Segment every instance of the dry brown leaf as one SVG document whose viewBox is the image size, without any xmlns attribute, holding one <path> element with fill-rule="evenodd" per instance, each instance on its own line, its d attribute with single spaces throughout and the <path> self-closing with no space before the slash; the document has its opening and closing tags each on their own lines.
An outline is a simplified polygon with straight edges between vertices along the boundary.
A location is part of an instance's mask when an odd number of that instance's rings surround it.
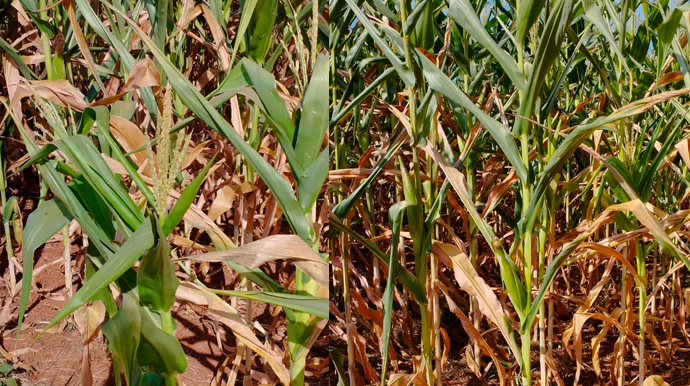
<svg viewBox="0 0 690 386">
<path fill-rule="evenodd" d="M 675 147 L 678 151 L 678 152 L 688 167 L 690 167 L 690 138 L 685 138 L 678 142 L 675 146 Z"/>
<path fill-rule="evenodd" d="M 69 82 L 65 80 L 37 80 L 26 83 L 23 83 L 18 86 L 17 92 L 11 102 L 10 107 L 14 106 L 23 98 L 33 96 L 34 92 L 39 96 L 63 107 L 69 107 L 81 111 L 86 107 L 85 96 Z"/>
<path fill-rule="evenodd" d="M 160 75 L 153 60 L 148 56 L 136 62 L 132 67 L 128 76 L 128 79 L 121 91 L 114 95 L 109 96 L 89 104 L 91 106 L 108 105 L 120 99 L 129 92 L 145 87 L 152 87 L 154 93 L 158 93 L 160 89 Z"/>
<path fill-rule="evenodd" d="M 446 257 L 452 261 L 452 267 L 457 281 L 461 289 L 477 300 L 480 312 L 484 315 L 499 328 L 509 346 L 514 353 L 519 353 L 520 351 L 511 336 L 509 327 L 507 324 L 505 314 L 500 302 L 491 288 L 477 273 L 467 255 L 464 251 L 453 245 L 439 242 L 434 242 L 432 249 L 434 255 Z"/>
<path fill-rule="evenodd" d="M 322 286 L 328 287 L 328 264 L 307 244 L 298 235 L 274 235 L 228 250 L 209 252 L 204 254 L 187 256 L 186 258 L 198 261 L 216 262 L 221 261 L 232 261 L 249 268 L 256 268 L 267 262 L 277 260 L 290 260 L 300 269 L 306 273 Z"/>
<path fill-rule="evenodd" d="M 229 69 L 231 59 L 229 51 L 225 43 L 226 39 L 223 32 L 223 29 L 214 15 L 209 8 L 204 5 L 201 6 L 206 22 L 207 22 L 212 35 L 217 53 L 220 58 L 222 68 L 226 73 Z"/>
<path fill-rule="evenodd" d="M 491 358 L 497 370 L 499 378 L 500 385 L 503 386 L 506 384 L 505 380 L 506 378 L 505 369 L 497 354 L 496 350 L 492 349 L 479 331 L 475 328 L 473 324 L 469 319 L 455 303 L 452 299 L 445 285 L 438 283 L 437 284 L 446 297 L 450 311 L 459 318 L 464 329 L 470 339 L 477 344 L 481 351 Z"/>
<path fill-rule="evenodd" d="M 355 350 L 355 355 L 357 362 L 359 362 L 364 370 L 364 375 L 368 380 L 367 385 L 378 384 L 380 383 L 379 375 L 377 371 L 375 371 L 369 360 L 369 356 L 367 353 L 367 342 L 365 338 L 357 332 L 357 328 L 348 329 L 348 334 L 352 334 L 352 340 Z M 353 365 L 351 369 L 356 374 L 358 373 L 357 368 Z M 366 383 L 362 382 L 362 386 Z M 350 370 L 349 365 L 347 370 Z"/>
<path fill-rule="evenodd" d="M 232 207 L 236 193 L 236 187 L 232 185 L 227 185 L 222 188 L 217 192 L 210 209 L 209 210 L 208 215 L 211 220 L 214 221 L 221 215 L 226 212 Z"/>
<path fill-rule="evenodd" d="M 513 169 L 505 179 L 490 190 L 488 197 L 484 206 L 484 210 L 481 216 L 485 217 L 490 210 L 493 210 L 508 189 L 517 182 L 517 175 Z"/>
<path fill-rule="evenodd" d="M 111 131 L 115 139 L 122 147 L 124 151 L 128 153 L 136 149 L 146 145 L 149 139 L 142 131 L 140 127 L 122 117 L 115 115 L 110 115 L 110 123 Z M 146 150 L 144 149 L 140 151 L 129 155 L 137 167 L 141 167 L 146 162 L 147 158 Z M 148 165 L 143 172 L 146 176 L 150 175 Z"/>
<path fill-rule="evenodd" d="M 209 313 L 215 317 L 222 323 L 232 330 L 233 334 L 244 344 L 264 359 L 273 370 L 285 386 L 290 384 L 290 377 L 288 369 L 279 359 L 283 355 L 267 347 L 259 341 L 249 325 L 244 321 L 242 316 L 231 306 L 217 296 L 211 293 L 203 288 L 188 282 L 182 282 L 179 287 L 176 293 L 176 297 L 180 300 L 186 301 L 202 307 L 207 308 Z"/>
<path fill-rule="evenodd" d="M 105 308 L 102 302 L 97 302 L 80 308 L 74 312 L 74 319 L 84 340 L 84 344 L 90 343 L 96 336 L 99 330 L 99 327 L 105 318 Z"/>
<path fill-rule="evenodd" d="M 388 386 L 409 386 L 413 385 L 418 386 L 422 386 L 427 385 L 421 374 L 422 373 L 408 374 L 394 373 L 396 374 L 391 374 L 388 380 Z"/>
<path fill-rule="evenodd" d="M 199 144 L 187 152 L 185 159 L 182 164 L 182 170 L 186 169 L 202 152 L 202 151 L 206 149 L 210 141 L 204 141 Z"/>
<path fill-rule="evenodd" d="M 90 343 L 97 335 L 100 325 L 105 318 L 105 307 L 101 301 L 96 303 L 79 308 L 74 314 L 74 319 L 82 335 L 84 346 L 82 352 L 82 367 L 81 371 L 82 385 L 87 386 L 92 386 L 93 380 L 90 363 Z"/>
<path fill-rule="evenodd" d="M 97 71 L 95 63 L 88 43 L 87 42 L 77 18 L 75 4 L 73 0 L 68 0 L 62 2 L 67 4 L 66 5 L 68 17 L 73 31 L 73 35 L 89 69 L 92 71 L 93 76 L 100 88 L 105 94 L 106 98 L 109 96 L 105 87 Z"/>
<path fill-rule="evenodd" d="M 175 245 L 187 248 L 200 249 L 206 251 L 210 251 L 215 250 L 214 248 L 206 245 L 195 242 L 185 237 L 175 234 L 172 243 Z"/>
<path fill-rule="evenodd" d="M 7 54 L 4 54 L 0 57 L 2 58 L 3 74 L 5 78 L 5 89 L 10 100 L 15 100 L 15 95 L 18 89 L 21 78 L 19 71 L 16 64 Z M 12 111 L 14 112 L 15 116 L 19 117 L 22 115 L 21 110 L 21 104 L 14 104 Z"/>
<path fill-rule="evenodd" d="M 657 375 L 652 375 L 647 377 L 644 381 L 643 386 L 670 386 L 661 376 Z"/>
<path fill-rule="evenodd" d="M 152 87 L 154 92 L 157 93 L 157 91 L 160 87 L 160 75 L 154 61 L 149 57 L 147 56 L 142 59 L 137 61 L 132 67 L 128 75 L 128 79 L 121 92 L 124 93 L 136 90 L 145 87 Z"/>
<path fill-rule="evenodd" d="M 591 340 L 592 354 L 592 358 L 593 368 L 597 376 L 601 377 L 601 372 L 599 352 L 600 350 L 602 340 L 605 338 L 611 326 L 605 323 L 602 327 L 600 332 Z"/>
</svg>

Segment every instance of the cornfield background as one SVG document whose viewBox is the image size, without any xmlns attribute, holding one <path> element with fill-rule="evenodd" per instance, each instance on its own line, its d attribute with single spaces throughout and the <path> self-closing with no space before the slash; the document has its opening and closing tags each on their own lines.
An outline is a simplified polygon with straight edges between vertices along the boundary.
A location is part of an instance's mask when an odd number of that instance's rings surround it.
<svg viewBox="0 0 690 386">
<path fill-rule="evenodd" d="M 332 375 L 341 384 L 420 385 L 547 385 L 673 385 L 688 384 L 688 252 L 688 164 L 689 19 L 688 6 L 676 1 L 596 0 L 417 1 L 335 0 L 330 2 L 332 67 L 330 135 L 334 161 L 329 193 L 334 206 L 329 218 L 331 262 L 331 312 L 330 335 Z"/>
<path fill-rule="evenodd" d="M 0 240 L 0 385 L 204 385 L 209 384 L 476 385 L 684 385 L 690 382 L 689 286 L 690 186 L 690 47 L 690 6 L 677 1 L 591 0 L 466 0 L 196 1 L 18 0 L 0 3 L 0 205 L 3 225 Z"/>
</svg>

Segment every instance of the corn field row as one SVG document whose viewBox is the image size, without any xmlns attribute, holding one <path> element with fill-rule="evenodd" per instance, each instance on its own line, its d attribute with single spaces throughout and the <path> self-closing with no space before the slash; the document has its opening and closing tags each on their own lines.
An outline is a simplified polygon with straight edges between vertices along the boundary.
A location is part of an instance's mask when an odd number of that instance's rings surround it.
<svg viewBox="0 0 690 386">
<path fill-rule="evenodd" d="M 34 351 L 50 357 L 60 350 L 42 345 L 51 334 L 78 340 L 80 370 L 62 384 L 167 385 L 475 385 L 674 385 L 690 383 L 690 340 L 686 320 L 690 307 L 690 203 L 690 64 L 690 7 L 679 0 L 460 0 L 200 1 L 17 0 L 0 3 L 0 204 L 3 224 L 0 239 L 0 385 L 57 384 Z M 111 375 L 102 380 L 90 370 L 101 344 Z M 186 316 L 213 326 L 214 334 L 188 329 Z M 187 335 L 191 330 L 208 344 L 209 350 L 197 353 Z"/>
<path fill-rule="evenodd" d="M 621 0 L 391 1 L 332 0 L 330 4 L 331 100 L 330 136 L 334 164 L 330 176 L 331 323 L 329 332 L 334 376 L 340 384 L 421 385 L 644 385 L 687 384 L 690 379 L 686 360 L 690 342 L 687 329 L 688 294 L 689 140 L 688 94 L 690 87 L 688 36 L 690 8 L 681 2 Z"/>
<path fill-rule="evenodd" d="M 2 248 L 2 291 L 0 295 L 0 385 L 65 384 L 159 385 L 236 384 L 312 384 L 328 374 L 326 343 L 328 269 L 325 236 L 328 207 L 324 188 L 328 173 L 328 12 L 326 2 L 284 2 L 265 0 L 194 2 L 153 1 L 19 0 L 0 3 L 0 187 L 3 224 L 0 240 Z M 195 354 L 191 341 L 180 338 L 180 331 L 194 331 L 180 321 L 191 313 L 214 327 L 207 351 Z M 72 355 L 78 355 L 77 375 L 67 380 L 45 379 L 49 362 L 30 362 L 31 351 L 39 351 L 60 369 Z M 91 370 L 91 354 L 106 341 L 110 378 L 98 380 Z M 78 328 L 76 354 L 65 347 L 41 346 L 49 334 L 66 335 Z M 55 271 L 64 276 L 63 284 L 52 294 L 35 284 Z M 36 325 L 36 310 L 59 294 L 60 306 Z M 46 259 L 47 244 L 62 240 L 62 251 L 51 263 L 34 266 Z M 213 365 L 206 378 L 195 377 L 204 367 L 187 368 L 205 361 Z"/>
</svg>

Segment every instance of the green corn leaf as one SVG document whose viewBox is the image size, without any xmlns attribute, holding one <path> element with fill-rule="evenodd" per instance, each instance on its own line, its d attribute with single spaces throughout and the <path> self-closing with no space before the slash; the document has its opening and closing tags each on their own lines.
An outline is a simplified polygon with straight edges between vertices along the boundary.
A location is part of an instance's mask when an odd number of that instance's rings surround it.
<svg viewBox="0 0 690 386">
<path fill-rule="evenodd" d="M 395 72 L 395 68 L 389 68 L 384 71 L 359 94 L 351 100 L 347 106 L 341 110 L 333 111 L 334 115 L 329 122 L 329 127 L 332 128 L 342 120 L 342 118 L 354 108 L 359 106 L 362 101 L 373 92 L 386 80 Z"/>
<path fill-rule="evenodd" d="M 55 35 L 55 29 L 53 25 L 49 22 L 41 18 L 37 11 L 39 10 L 39 4 L 34 0 L 19 0 L 22 6 L 27 14 L 32 20 L 35 23 L 38 30 L 49 38 L 53 38 Z"/>
<path fill-rule="evenodd" d="M 397 278 L 397 267 L 400 265 L 398 261 L 398 247 L 402 223 L 402 219 L 405 209 L 411 208 L 417 206 L 413 203 L 408 201 L 402 201 L 393 205 L 389 211 L 389 221 L 391 228 L 391 250 L 389 260 L 390 260 L 388 277 L 386 286 L 382 300 L 383 308 L 383 335 L 382 356 L 381 385 L 386 385 L 386 375 L 388 363 L 388 356 L 390 345 L 390 336 L 391 332 L 394 295 L 395 290 L 394 286 Z"/>
<path fill-rule="evenodd" d="M 540 14 L 544 8 L 545 0 L 523 0 L 520 4 L 520 8 L 515 22 L 516 24 L 516 29 L 515 36 L 516 40 L 522 42 L 527 35 L 527 33 L 533 25 L 538 19 Z"/>
<path fill-rule="evenodd" d="M 45 145 L 34 155 L 15 171 L 10 177 L 20 173 L 30 167 L 36 164 L 45 162 L 50 154 L 57 149 L 56 144 L 51 142 Z"/>
<path fill-rule="evenodd" d="M 41 202 L 36 209 L 28 217 L 23 236 L 24 245 L 23 250 L 23 275 L 21 296 L 17 322 L 17 337 L 20 331 L 25 312 L 27 307 L 30 294 L 33 277 L 34 260 L 34 254 L 37 248 L 43 244 L 66 225 L 67 225 L 72 218 L 70 213 L 62 202 L 58 199 Z"/>
<path fill-rule="evenodd" d="M 232 261 L 225 261 L 223 262 L 234 271 L 251 281 L 265 291 L 270 292 L 283 292 L 287 291 L 262 271 L 259 269 L 251 269 L 241 265 Z"/>
<path fill-rule="evenodd" d="M 168 236 L 179 222 L 181 221 L 196 197 L 206 176 L 212 165 L 215 158 L 215 155 L 206 165 L 202 170 L 197 177 L 195 177 L 183 191 L 179 198 L 165 219 L 162 228 L 164 235 Z"/>
<path fill-rule="evenodd" d="M 273 32 L 278 8 L 278 4 L 277 0 L 256 0 L 248 27 L 250 33 L 248 49 L 249 55 L 256 61 L 263 62 L 268 50 L 271 45 Z"/>
<path fill-rule="evenodd" d="M 357 17 L 362 25 L 374 40 L 398 73 L 400 77 L 405 83 L 408 88 L 414 86 L 415 82 L 414 74 L 411 69 L 407 68 L 400 59 L 391 49 L 383 39 L 379 31 L 376 27 L 366 16 L 360 9 L 354 0 L 345 0 L 352 11 Z"/>
<path fill-rule="evenodd" d="M 151 372 L 146 371 L 142 373 L 140 377 L 139 386 L 160 386 L 164 384 L 165 378 L 158 374 Z"/>
<path fill-rule="evenodd" d="M 477 15 L 469 0 L 449 0 L 450 5 L 448 11 L 448 15 L 460 26 L 464 29 L 476 40 L 492 54 L 501 65 L 508 76 L 519 90 L 524 90 L 526 86 L 525 78 L 514 59 L 499 46 L 486 30 L 482 22 Z"/>
<path fill-rule="evenodd" d="M 36 338 L 37 339 L 50 328 L 90 300 L 105 288 L 125 273 L 145 252 L 153 247 L 154 243 L 154 237 L 151 220 L 146 218 L 139 227 L 132 235 L 98 271 L 92 276 L 91 280 L 86 282 L 58 313 Z"/>
<path fill-rule="evenodd" d="M 387 265 L 390 263 L 390 257 L 380 250 L 377 245 L 345 225 L 334 215 L 329 215 L 329 226 L 334 230 L 347 233 L 348 235 L 371 251 L 380 261 Z M 428 303 L 425 291 L 416 277 L 399 265 L 396 272 L 403 285 L 410 293 L 418 304 L 422 304 L 424 305 Z M 400 265 L 400 263 L 396 261 L 396 264 Z"/>
<path fill-rule="evenodd" d="M 153 39 L 155 43 L 161 50 L 165 51 L 165 45 L 167 37 L 168 25 L 167 26 L 168 18 L 168 12 L 169 4 L 168 0 L 155 0 L 155 7 L 149 7 L 149 12 L 150 20 L 154 20 L 153 27 Z M 162 81 L 161 83 L 166 83 Z"/>
<path fill-rule="evenodd" d="M 131 230 L 135 229 L 142 221 L 143 215 L 119 179 L 110 169 L 91 140 L 87 137 L 82 135 L 66 136 L 54 143 L 65 153 L 68 160 L 75 165 L 88 182 L 109 204 L 113 210 L 126 225 Z"/>
<path fill-rule="evenodd" d="M 18 199 L 16 196 L 12 196 L 7 199 L 2 209 L 2 214 L 3 222 L 8 222 L 12 220 L 16 215 L 20 213 L 18 205 Z"/>
<path fill-rule="evenodd" d="M 113 138 L 110 132 L 110 113 L 107 107 L 103 106 L 90 107 L 85 109 L 82 115 L 82 120 L 80 123 L 80 129 L 79 133 L 86 135 L 95 121 L 99 134 L 107 144 L 117 160 L 121 163 L 129 175 L 152 207 L 155 207 L 155 199 L 150 189 L 136 169 L 132 161 L 124 154 L 119 145 Z"/>
<path fill-rule="evenodd" d="M 278 306 L 296 311 L 303 312 L 316 316 L 323 319 L 328 319 L 328 300 L 323 298 L 285 293 L 250 291 L 220 290 L 210 289 L 208 291 L 224 296 L 228 296 L 244 298 Z"/>
<path fill-rule="evenodd" d="M 538 212 L 537 208 L 548 186 L 554 178 L 556 174 L 570 158 L 578 147 L 596 130 L 604 126 L 620 120 L 640 114 L 650 109 L 657 104 L 688 93 L 690 89 L 682 89 L 666 92 L 633 102 L 615 111 L 608 116 L 598 118 L 578 127 L 572 131 L 568 135 L 555 151 L 545 166 L 536 184 L 532 190 L 531 200 L 523 218 L 518 222 L 518 231 L 522 234 L 529 228 L 533 227 Z"/>
<path fill-rule="evenodd" d="M 38 78 L 34 72 L 25 64 L 21 56 L 14 47 L 10 45 L 7 41 L 0 37 L 0 49 L 1 49 L 8 53 L 14 63 L 15 63 L 22 74 L 27 80 L 37 79 Z"/>
<path fill-rule="evenodd" d="M 406 207 L 407 211 L 408 226 L 415 250 L 415 256 L 421 256 L 423 252 L 418 249 L 424 234 L 424 222 L 422 210 L 421 199 L 418 190 L 419 186 L 415 182 L 406 168 L 402 160 L 399 156 L 398 161 L 401 171 L 401 177 L 403 185 L 403 189 L 405 200 L 410 205 Z M 417 266 L 421 266 L 423 262 L 419 261 Z M 420 277 L 419 272 L 417 277 Z"/>
<path fill-rule="evenodd" d="M 519 117 L 516 121 L 513 131 L 513 135 L 520 136 L 527 131 L 528 121 L 524 118 L 531 118 L 534 111 L 536 101 L 540 96 L 541 89 L 546 79 L 547 74 L 552 70 L 553 63 L 560 54 L 560 49 L 566 30 L 569 26 L 574 3 L 573 0 L 558 0 L 554 6 L 543 30 L 541 37 L 535 56 L 533 67 L 528 80 L 525 94 L 523 98 L 520 102 L 519 113 Z"/>
<path fill-rule="evenodd" d="M 415 28 L 413 32 L 410 36 L 410 40 L 414 47 L 422 48 L 433 53 L 434 39 L 435 41 L 434 26 L 434 4 L 432 0 L 423 0 L 416 5 L 409 18 L 416 19 L 414 23 Z M 409 25 L 409 20 L 406 20 L 405 26 Z"/>
<path fill-rule="evenodd" d="M 137 353 L 137 357 L 138 361 L 141 366 L 151 366 L 157 374 L 172 375 L 184 373 L 187 367 L 187 362 L 185 354 L 179 341 L 172 335 L 167 333 L 157 326 L 154 321 L 144 308 L 138 306 L 141 317 L 141 339 Z"/>
<path fill-rule="evenodd" d="M 123 368 L 125 379 L 127 385 L 137 385 L 140 372 L 136 356 L 140 341 L 141 331 L 141 316 L 138 308 L 136 302 L 129 293 L 123 294 L 122 307 L 112 318 L 101 324 L 100 328 L 108 340 L 110 346 Z"/>
<path fill-rule="evenodd" d="M 193 86 L 153 43 L 149 37 L 130 19 L 122 15 L 127 22 L 139 35 L 142 41 L 151 51 L 159 61 L 173 88 L 190 110 L 197 115 L 210 126 L 225 135 L 254 168 L 259 174 L 270 189 L 280 206 L 293 231 L 309 244 L 315 236 L 313 227 L 307 220 L 288 182 L 257 152 L 242 139 L 236 131 Z M 110 4 L 104 1 L 107 6 L 114 9 Z"/>
<path fill-rule="evenodd" d="M 621 63 L 628 73 L 630 73 L 626 58 L 621 51 L 619 45 L 620 43 L 616 40 L 611 32 L 609 23 L 605 20 L 600 7 L 595 4 L 593 0 L 583 0 L 582 5 L 587 17 L 596 27 L 609 43 L 608 49 L 612 50 L 616 55 Z"/>
<path fill-rule="evenodd" d="M 94 222 L 89 212 L 82 204 L 79 199 L 65 182 L 63 176 L 52 166 L 38 164 L 37 167 L 44 180 L 55 196 L 61 200 L 65 205 L 72 217 L 76 219 L 80 225 L 88 235 L 91 243 L 103 256 L 112 256 L 114 248 L 110 243 L 111 238 Z M 0 99 L 0 103 L 4 105 L 15 123 L 16 123 L 25 145 L 30 156 L 33 156 L 40 151 L 32 136 L 29 135 L 23 127 L 20 121 L 8 107 L 4 100 Z"/>
<path fill-rule="evenodd" d="M 333 212 L 339 219 L 343 219 L 363 194 L 373 182 L 377 180 L 379 174 L 385 167 L 402 145 L 407 142 L 409 138 L 407 134 L 403 134 L 399 131 L 392 133 L 392 141 L 381 160 L 377 163 L 371 173 L 352 193 L 333 208 Z"/>
<path fill-rule="evenodd" d="M 295 126 L 290 117 L 284 103 L 275 89 L 275 81 L 273 75 L 257 64 L 247 59 L 243 59 L 238 68 L 242 73 L 247 85 L 253 88 L 261 101 L 260 108 L 264 111 L 266 116 L 274 128 L 274 132 L 284 151 L 292 169 L 296 175 L 300 175 L 306 165 L 303 164 L 301 157 L 297 155 L 294 148 L 295 134 Z M 221 86 L 218 90 L 228 91 L 229 85 L 225 83 L 225 87 Z"/>
<path fill-rule="evenodd" d="M 155 247 L 146 252 L 143 256 L 137 272 L 137 287 L 141 303 L 154 311 L 161 313 L 169 312 L 175 301 L 175 293 L 180 283 L 175 274 L 175 265 L 170 259 L 170 248 L 167 242 L 166 236 L 160 228 L 156 225 L 155 230 L 157 234 L 156 237 Z"/>
<path fill-rule="evenodd" d="M 242 8 L 242 12 L 240 18 L 240 22 L 237 29 L 234 39 L 235 39 L 230 65 L 233 66 L 236 56 L 236 55 L 241 43 L 245 40 L 245 34 L 247 30 L 255 10 L 258 0 L 245 0 Z"/>
<path fill-rule="evenodd" d="M 682 16 L 682 12 L 677 8 L 668 15 L 662 24 L 657 27 L 657 35 L 661 43 L 666 45 L 670 44 L 677 31 Z"/>
<path fill-rule="evenodd" d="M 294 148 L 301 164 L 306 168 L 315 160 L 321 151 L 322 145 L 327 129 L 329 97 L 328 95 L 329 75 L 328 70 L 328 57 L 321 53 L 317 58 L 310 82 L 305 92 L 304 98 L 301 102 L 301 111 L 299 123 L 297 131 L 294 136 Z"/>
<path fill-rule="evenodd" d="M 416 59 L 420 64 L 429 83 L 429 87 L 433 89 L 464 108 L 474 115 L 487 129 L 501 148 L 515 170 L 519 178 L 523 181 L 527 181 L 527 170 L 521 159 L 514 139 L 509 130 L 503 125 L 485 113 L 478 107 L 458 88 L 453 83 L 446 75 L 427 58 L 421 54 L 417 54 Z"/>
<path fill-rule="evenodd" d="M 110 208 L 107 203 L 85 179 L 82 175 L 76 177 L 68 184 L 69 188 L 82 206 L 86 209 L 93 219 L 97 227 L 103 231 L 108 236 L 109 240 L 114 239 L 116 232 L 114 221 L 114 216 Z"/>
<path fill-rule="evenodd" d="M 298 191 L 298 199 L 301 206 L 305 213 L 308 213 L 314 205 L 318 196 L 322 189 L 325 181 L 328 176 L 329 166 L 329 149 L 324 149 L 321 153 L 302 174 L 299 178 Z"/>
<path fill-rule="evenodd" d="M 336 371 L 338 375 L 338 382 L 337 386 L 348 386 L 347 375 L 344 365 L 343 357 L 339 350 L 335 347 L 329 345 L 329 356 L 333 362 L 335 366 Z"/>
</svg>

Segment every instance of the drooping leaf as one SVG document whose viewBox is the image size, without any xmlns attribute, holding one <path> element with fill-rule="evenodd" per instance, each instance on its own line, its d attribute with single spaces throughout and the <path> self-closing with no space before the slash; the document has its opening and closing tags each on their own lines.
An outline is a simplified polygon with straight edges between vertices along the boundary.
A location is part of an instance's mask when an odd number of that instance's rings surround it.
<svg viewBox="0 0 690 386">
<path fill-rule="evenodd" d="M 491 134 L 501 148 L 515 170 L 519 178 L 523 181 L 527 181 L 527 170 L 521 159 L 514 139 L 508 128 L 488 115 L 473 103 L 446 75 L 427 58 L 421 54 L 417 54 L 416 58 L 423 70 L 430 87 L 447 98 L 453 101 L 469 111 L 482 123 Z"/>
<path fill-rule="evenodd" d="M 278 293 L 254 291 L 245 291 L 225 290 L 209 289 L 209 291 L 220 295 L 244 298 L 278 306 L 296 311 L 304 312 L 324 319 L 328 319 L 328 299 L 285 293 Z"/>
<path fill-rule="evenodd" d="M 63 319 L 75 310 L 80 307 L 121 276 L 148 250 L 154 246 L 154 236 L 151 221 L 147 217 L 131 236 L 99 270 L 74 295 L 61 309 L 58 313 L 45 327 L 36 339 L 42 335 L 48 329 Z"/>
<path fill-rule="evenodd" d="M 298 237 L 294 235 L 272 235 L 230 250 L 218 251 L 195 255 L 187 256 L 187 258 L 199 261 L 231 261 L 249 268 L 256 268 L 269 261 L 282 260 L 288 260 L 292 262 L 301 270 L 306 273 L 313 279 L 324 287 L 328 286 L 328 265 L 311 247 Z"/>
<path fill-rule="evenodd" d="M 23 252 L 23 275 L 21 297 L 17 322 L 17 335 L 21 330 L 21 326 L 28 303 L 33 279 L 34 254 L 37 249 L 67 224 L 73 218 L 63 203 L 58 199 L 41 202 L 36 209 L 28 217 L 23 236 L 24 245 Z"/>
</svg>

